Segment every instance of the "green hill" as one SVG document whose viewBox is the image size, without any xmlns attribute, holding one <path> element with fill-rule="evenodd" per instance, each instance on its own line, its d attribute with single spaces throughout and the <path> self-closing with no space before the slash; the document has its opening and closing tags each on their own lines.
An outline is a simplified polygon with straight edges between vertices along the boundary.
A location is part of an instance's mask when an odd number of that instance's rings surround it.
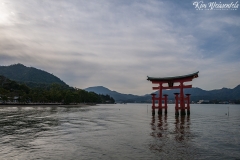
<svg viewBox="0 0 240 160">
<path fill-rule="evenodd" d="M 52 74 L 48 73 L 48 72 L 31 67 L 27 67 L 21 64 L 13 64 L 15 65 L 5 66 L 0 66 L 0 75 L 2 75 L 12 80 L 16 81 L 20 83 L 23 83 L 30 87 L 45 87 L 50 85 L 54 83 L 59 84 L 65 86 L 69 86 L 60 79 Z"/>
<path fill-rule="evenodd" d="M 30 88 L 23 84 L 19 84 L 16 82 L 9 79 L 5 77 L 0 75 L 0 103 L 9 101 L 12 102 L 13 102 L 16 96 L 24 95 L 29 94 L 30 90 Z M 18 97 L 17 99 L 19 100 Z"/>
<path fill-rule="evenodd" d="M 52 84 L 48 87 L 42 88 L 30 88 L 28 87 L 24 84 L 19 84 L 16 82 L 5 77 L 0 75 L 0 104 L 26 104 L 30 103 L 45 104 L 54 103 L 67 104 L 88 103 L 114 103 L 115 101 L 113 98 L 108 95 L 99 95 L 93 92 L 88 92 L 84 90 L 73 88 L 68 87 L 68 88 L 56 83 Z"/>
<path fill-rule="evenodd" d="M 0 75 L 0 94 L 6 93 L 9 92 L 18 92 L 23 91 L 21 92 L 29 93 L 30 89 L 25 85 L 23 84 L 19 84 L 16 82 L 9 79 L 5 77 Z"/>
<path fill-rule="evenodd" d="M 40 70 L 32 67 L 27 67 L 21 64 L 16 64 L 8 66 L 0 66 L 0 104 L 5 104 L 20 103 L 24 104 L 31 103 L 37 103 L 44 104 L 55 103 L 66 104 L 89 103 L 113 103 L 116 101 L 108 95 L 97 94 L 93 92 L 88 92 L 84 90 L 70 87 L 65 83 L 57 77 L 45 71 Z"/>
</svg>

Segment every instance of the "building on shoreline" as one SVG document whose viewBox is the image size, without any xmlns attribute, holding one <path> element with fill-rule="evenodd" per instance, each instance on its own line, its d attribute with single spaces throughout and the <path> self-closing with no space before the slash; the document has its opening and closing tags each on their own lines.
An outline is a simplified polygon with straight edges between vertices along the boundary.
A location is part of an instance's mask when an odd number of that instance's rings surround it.
<svg viewBox="0 0 240 160">
<path fill-rule="evenodd" d="M 199 104 L 209 104 L 211 102 L 208 100 L 200 100 L 196 103 Z"/>
</svg>

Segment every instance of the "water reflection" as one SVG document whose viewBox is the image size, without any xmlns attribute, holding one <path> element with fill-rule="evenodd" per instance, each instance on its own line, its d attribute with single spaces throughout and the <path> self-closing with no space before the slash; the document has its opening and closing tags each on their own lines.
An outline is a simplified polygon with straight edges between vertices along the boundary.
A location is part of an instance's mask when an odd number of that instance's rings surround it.
<svg viewBox="0 0 240 160">
<path fill-rule="evenodd" d="M 165 117 L 162 116 L 158 116 L 157 120 L 157 124 L 154 123 L 156 123 L 155 116 L 152 117 L 151 128 L 153 132 L 152 131 L 151 136 L 153 136 L 155 138 L 161 138 L 167 135 L 165 134 L 167 133 L 163 133 L 168 130 L 167 115 L 163 116 Z"/>
<path fill-rule="evenodd" d="M 189 140 L 190 134 L 190 116 L 184 117 L 186 116 L 179 116 L 175 117 L 175 131 L 174 129 L 175 136 L 175 140 L 179 142 L 181 142 L 185 140 Z"/>
<path fill-rule="evenodd" d="M 163 152 L 168 152 L 168 149 L 166 149 L 168 136 L 168 128 L 167 115 L 161 116 L 160 114 L 156 119 L 154 115 L 152 118 L 152 120 L 150 124 L 151 126 L 152 132 L 150 134 L 154 139 L 154 141 L 149 144 L 149 149 L 152 151 Z"/>
<path fill-rule="evenodd" d="M 182 157 L 188 156 L 189 152 L 191 152 L 191 145 L 192 144 L 188 143 L 191 137 L 190 126 L 190 117 L 188 116 L 183 116 L 175 117 L 173 120 L 170 116 L 168 120 L 167 114 L 162 116 L 158 116 L 158 117 L 153 116 L 150 124 L 151 128 L 151 132 L 150 135 L 154 138 L 150 141 L 149 148 L 150 150 L 154 152 L 160 152 L 162 156 L 167 158 L 171 157 L 176 158 L 175 155 L 177 156 L 182 155 Z"/>
<path fill-rule="evenodd" d="M 171 131 L 172 126 L 169 129 L 169 125 L 167 121 L 167 115 L 163 116 L 161 116 L 161 115 L 156 118 L 155 116 L 152 117 L 151 126 L 152 131 L 150 134 L 152 137 L 157 138 L 168 137 L 168 134 L 172 134 Z M 190 116 L 178 116 L 180 117 L 175 117 L 174 128 L 174 130 L 173 134 L 175 135 L 175 140 L 177 141 L 181 141 L 188 140 L 190 133 Z"/>
</svg>

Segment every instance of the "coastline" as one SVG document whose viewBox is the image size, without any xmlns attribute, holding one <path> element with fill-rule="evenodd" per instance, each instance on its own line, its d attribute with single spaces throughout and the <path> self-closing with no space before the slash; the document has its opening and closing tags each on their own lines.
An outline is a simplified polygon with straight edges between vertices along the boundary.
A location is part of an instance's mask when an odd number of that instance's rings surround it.
<svg viewBox="0 0 240 160">
<path fill-rule="evenodd" d="M 24 103 L 26 104 L 22 103 L 0 103 L 0 107 L 15 107 L 17 106 L 22 107 L 37 106 L 50 106 L 65 107 L 84 107 L 97 105 L 98 104 L 92 103 L 86 103 L 70 104 L 54 103 Z"/>
</svg>

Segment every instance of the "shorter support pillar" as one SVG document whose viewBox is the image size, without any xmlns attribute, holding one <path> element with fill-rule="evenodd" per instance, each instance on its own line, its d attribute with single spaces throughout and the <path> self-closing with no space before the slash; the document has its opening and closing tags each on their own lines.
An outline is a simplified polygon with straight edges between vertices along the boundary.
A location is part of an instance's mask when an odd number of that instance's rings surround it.
<svg viewBox="0 0 240 160">
<path fill-rule="evenodd" d="M 187 115 L 190 115 L 190 95 L 192 94 L 186 94 L 187 98 L 186 96 L 187 100 Z"/>
<path fill-rule="evenodd" d="M 153 93 L 152 95 L 151 93 L 152 97 L 152 116 L 155 116 L 155 95 L 157 95 Z"/>
<path fill-rule="evenodd" d="M 178 116 L 179 116 L 179 110 L 178 112 L 179 106 L 178 102 L 179 100 L 179 96 L 178 98 L 179 93 L 174 93 L 175 95 L 175 115 Z"/>
<path fill-rule="evenodd" d="M 185 109 L 185 105 L 184 94 L 183 90 L 184 84 L 183 86 L 183 82 L 184 81 L 180 82 L 180 104 L 181 112 L 181 116 L 185 116 L 186 114 Z"/>
<path fill-rule="evenodd" d="M 158 115 L 162 115 L 162 108 L 159 108 L 158 111 Z"/>
</svg>

